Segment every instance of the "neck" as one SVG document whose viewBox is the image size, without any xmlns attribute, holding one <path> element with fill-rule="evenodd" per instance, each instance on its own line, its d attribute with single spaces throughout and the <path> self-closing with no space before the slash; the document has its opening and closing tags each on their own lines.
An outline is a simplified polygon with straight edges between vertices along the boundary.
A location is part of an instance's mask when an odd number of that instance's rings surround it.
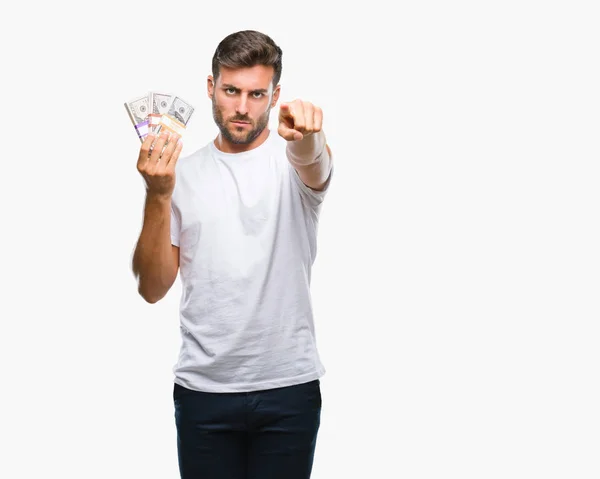
<svg viewBox="0 0 600 479">
<path fill-rule="evenodd" d="M 270 132 L 269 128 L 267 127 L 260 133 L 258 137 L 254 139 L 251 143 L 245 144 L 239 144 L 233 143 L 228 140 L 220 133 L 217 136 L 214 141 L 216 148 L 225 153 L 239 153 L 252 150 L 263 144 L 269 136 Z"/>
</svg>

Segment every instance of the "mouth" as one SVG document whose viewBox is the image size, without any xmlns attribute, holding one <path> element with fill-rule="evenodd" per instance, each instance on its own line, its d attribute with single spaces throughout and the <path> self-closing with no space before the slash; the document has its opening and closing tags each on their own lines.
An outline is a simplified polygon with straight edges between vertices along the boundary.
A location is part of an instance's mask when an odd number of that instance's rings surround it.
<svg viewBox="0 0 600 479">
<path fill-rule="evenodd" d="M 250 125 L 250 122 L 240 121 L 230 121 L 236 126 L 243 126 Z"/>
</svg>

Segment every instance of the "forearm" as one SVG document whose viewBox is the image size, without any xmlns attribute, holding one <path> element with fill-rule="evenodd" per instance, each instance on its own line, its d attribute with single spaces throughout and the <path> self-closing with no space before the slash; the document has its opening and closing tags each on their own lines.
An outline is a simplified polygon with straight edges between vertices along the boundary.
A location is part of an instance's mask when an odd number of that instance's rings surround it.
<svg viewBox="0 0 600 479">
<path fill-rule="evenodd" d="M 287 158 L 297 171 L 304 183 L 313 188 L 318 189 L 323 186 L 329 175 L 331 168 L 331 156 L 327 145 L 325 136 L 322 130 L 297 141 L 289 141 L 286 148 Z"/>
<path fill-rule="evenodd" d="M 153 303 L 164 297 L 176 279 L 178 265 L 174 256 L 170 237 L 171 199 L 164 198 L 148 195 L 145 202 L 144 217 L 142 229 L 133 257 L 132 268 L 138 283 L 138 290 L 141 296 L 147 301 Z"/>
</svg>

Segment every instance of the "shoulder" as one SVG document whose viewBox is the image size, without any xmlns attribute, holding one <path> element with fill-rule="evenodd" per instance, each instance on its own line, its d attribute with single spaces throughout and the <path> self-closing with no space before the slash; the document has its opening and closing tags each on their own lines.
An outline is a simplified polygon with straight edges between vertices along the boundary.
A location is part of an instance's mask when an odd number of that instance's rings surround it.
<svg viewBox="0 0 600 479">
<path fill-rule="evenodd" d="M 187 190 L 193 189 L 198 177 L 202 176 L 201 172 L 210 157 L 209 143 L 193 152 L 180 157 L 177 161 L 175 168 L 175 173 L 176 177 L 175 184 L 174 199 L 190 191 Z"/>
<path fill-rule="evenodd" d="M 198 162 L 203 161 L 210 156 L 210 143 L 207 143 L 206 145 L 190 153 L 180 157 L 177 162 L 177 167 L 186 168 L 193 164 Z"/>
<path fill-rule="evenodd" d="M 177 161 L 176 168 L 175 166 L 176 175 L 181 176 L 187 176 L 191 175 L 210 159 L 210 144 L 208 144 L 190 153 L 180 157 Z"/>
</svg>

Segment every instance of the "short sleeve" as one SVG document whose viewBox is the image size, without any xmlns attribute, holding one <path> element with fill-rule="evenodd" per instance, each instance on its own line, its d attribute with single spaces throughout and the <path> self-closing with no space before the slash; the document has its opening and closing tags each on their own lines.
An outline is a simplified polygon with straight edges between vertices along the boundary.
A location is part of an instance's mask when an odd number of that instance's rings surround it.
<svg viewBox="0 0 600 479">
<path fill-rule="evenodd" d="M 294 178 L 294 182 L 297 186 L 303 199 L 306 200 L 311 207 L 315 208 L 321 205 L 325 198 L 329 190 L 335 166 L 333 162 L 331 167 L 330 172 L 323 189 L 319 191 L 313 189 L 304 184 L 298 173 L 292 164 L 288 162 L 289 166 L 291 169 L 290 175 Z"/>
<path fill-rule="evenodd" d="M 171 204 L 171 212 L 170 231 L 171 241 L 172 245 L 179 247 L 180 243 L 180 238 L 181 220 L 180 215 L 176 207 L 175 208 L 172 201 Z"/>
</svg>

